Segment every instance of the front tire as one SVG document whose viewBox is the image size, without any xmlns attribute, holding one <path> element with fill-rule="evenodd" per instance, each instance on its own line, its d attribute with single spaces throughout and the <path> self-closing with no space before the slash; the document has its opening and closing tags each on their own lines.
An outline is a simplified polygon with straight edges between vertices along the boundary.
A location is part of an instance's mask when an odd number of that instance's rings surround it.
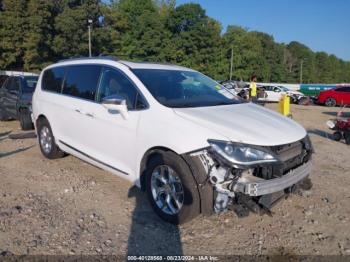
<svg viewBox="0 0 350 262">
<path fill-rule="evenodd" d="M 42 153 L 46 158 L 51 159 L 55 159 L 60 158 L 64 156 L 64 152 L 60 150 L 58 146 L 56 145 L 54 136 L 53 135 L 52 130 L 49 123 L 46 119 L 41 119 L 38 124 L 38 137 L 40 149 Z"/>
<path fill-rule="evenodd" d="M 330 97 L 326 99 L 325 104 L 325 105 L 329 107 L 333 107 L 336 106 L 337 103 L 335 99 Z"/>
<path fill-rule="evenodd" d="M 21 129 L 24 130 L 32 130 L 34 127 L 31 118 L 30 114 L 27 109 L 20 109 L 19 112 L 18 116 L 20 123 Z"/>
<path fill-rule="evenodd" d="M 309 103 L 309 98 L 307 97 L 302 97 L 302 99 L 301 97 L 297 103 L 300 105 L 308 105 Z"/>
<path fill-rule="evenodd" d="M 189 167 L 185 161 L 179 156 L 172 152 L 168 151 L 156 155 L 151 158 L 148 163 L 145 174 L 146 176 L 146 191 L 150 202 L 153 209 L 158 216 L 167 222 L 174 224 L 181 224 L 189 221 L 195 217 L 200 213 L 200 198 L 196 183 Z"/>
</svg>

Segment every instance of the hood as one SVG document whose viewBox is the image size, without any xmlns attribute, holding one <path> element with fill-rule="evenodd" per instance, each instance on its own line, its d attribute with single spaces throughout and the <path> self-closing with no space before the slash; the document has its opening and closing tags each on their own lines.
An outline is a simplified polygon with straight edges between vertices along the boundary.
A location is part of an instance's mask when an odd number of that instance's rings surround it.
<svg viewBox="0 0 350 262">
<path fill-rule="evenodd" d="M 304 94 L 298 91 L 293 90 L 289 90 L 287 93 L 293 94 L 296 95 L 302 95 L 303 97 Z"/>
<path fill-rule="evenodd" d="M 254 145 L 269 146 L 279 145 L 291 143 L 299 140 L 305 137 L 307 133 L 304 128 L 291 119 L 258 105 L 250 103 L 228 105 L 222 106 L 190 108 L 178 108 L 174 109 L 175 113 L 182 117 L 203 127 L 210 129 L 220 135 L 226 137 L 230 141 Z M 208 139 L 216 139 L 209 136 Z"/>
</svg>

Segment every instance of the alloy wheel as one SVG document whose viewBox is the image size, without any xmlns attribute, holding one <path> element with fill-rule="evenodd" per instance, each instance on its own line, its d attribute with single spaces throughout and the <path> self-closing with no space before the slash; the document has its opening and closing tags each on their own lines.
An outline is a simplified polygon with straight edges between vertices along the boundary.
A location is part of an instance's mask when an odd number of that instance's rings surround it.
<svg viewBox="0 0 350 262">
<path fill-rule="evenodd" d="M 40 133 L 40 143 L 41 147 L 45 153 L 49 154 L 51 152 L 52 146 L 52 136 L 50 130 L 47 126 L 45 126 L 41 128 Z"/>
<path fill-rule="evenodd" d="M 179 177 L 174 170 L 170 167 L 166 165 L 157 166 L 153 171 L 151 178 L 151 190 L 153 198 L 158 208 L 168 215 L 174 215 L 178 214 L 182 207 L 184 202 L 184 193 L 183 186 Z"/>
</svg>

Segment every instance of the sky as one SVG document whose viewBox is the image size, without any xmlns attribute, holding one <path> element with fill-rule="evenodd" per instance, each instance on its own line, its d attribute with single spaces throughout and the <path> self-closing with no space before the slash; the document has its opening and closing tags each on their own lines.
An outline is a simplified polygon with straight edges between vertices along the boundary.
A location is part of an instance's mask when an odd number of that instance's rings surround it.
<svg viewBox="0 0 350 262">
<path fill-rule="evenodd" d="M 177 5 L 185 3 L 199 3 L 206 11 L 207 15 L 215 19 L 221 23 L 225 32 L 227 25 L 238 25 L 253 31 L 259 31 L 267 33 L 273 36 L 276 41 L 282 43 L 288 43 L 292 41 L 297 41 L 306 45 L 314 51 L 323 51 L 335 55 L 343 60 L 350 61 L 350 0 L 177 0 Z"/>
</svg>

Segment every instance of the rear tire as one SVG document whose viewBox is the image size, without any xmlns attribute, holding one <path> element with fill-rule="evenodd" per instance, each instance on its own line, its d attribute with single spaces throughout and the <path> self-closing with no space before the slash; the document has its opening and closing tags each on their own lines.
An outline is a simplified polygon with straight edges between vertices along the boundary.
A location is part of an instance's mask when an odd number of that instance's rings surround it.
<svg viewBox="0 0 350 262">
<path fill-rule="evenodd" d="M 31 117 L 29 111 L 28 113 L 28 109 L 20 109 L 19 112 L 19 117 L 20 125 L 22 130 L 30 130 L 34 129 L 34 125 L 33 125 Z"/>
<path fill-rule="evenodd" d="M 333 107 L 337 105 L 337 103 L 335 99 L 330 97 L 326 99 L 325 104 L 325 105 L 329 107 Z"/>
<path fill-rule="evenodd" d="M 57 145 L 56 145 L 54 136 L 53 135 L 52 130 L 49 123 L 44 117 L 43 119 L 39 120 L 38 127 L 38 137 L 40 149 L 42 153 L 46 158 L 50 159 L 54 159 L 61 158 L 65 155 L 63 151 L 61 151 Z"/>
<path fill-rule="evenodd" d="M 346 144 L 349 145 L 350 145 L 350 131 L 346 131 L 348 132 L 344 132 L 344 136 Z"/>
<path fill-rule="evenodd" d="M 168 151 L 153 156 L 149 161 L 145 172 L 146 178 L 146 191 L 152 207 L 156 214 L 165 221 L 174 224 L 181 224 L 189 221 L 195 217 L 200 213 L 200 198 L 196 183 L 189 167 L 185 161 L 178 155 L 170 151 Z M 179 199 L 175 200 L 175 196 L 179 196 Z M 166 202 L 168 196 L 170 200 Z"/>
</svg>

